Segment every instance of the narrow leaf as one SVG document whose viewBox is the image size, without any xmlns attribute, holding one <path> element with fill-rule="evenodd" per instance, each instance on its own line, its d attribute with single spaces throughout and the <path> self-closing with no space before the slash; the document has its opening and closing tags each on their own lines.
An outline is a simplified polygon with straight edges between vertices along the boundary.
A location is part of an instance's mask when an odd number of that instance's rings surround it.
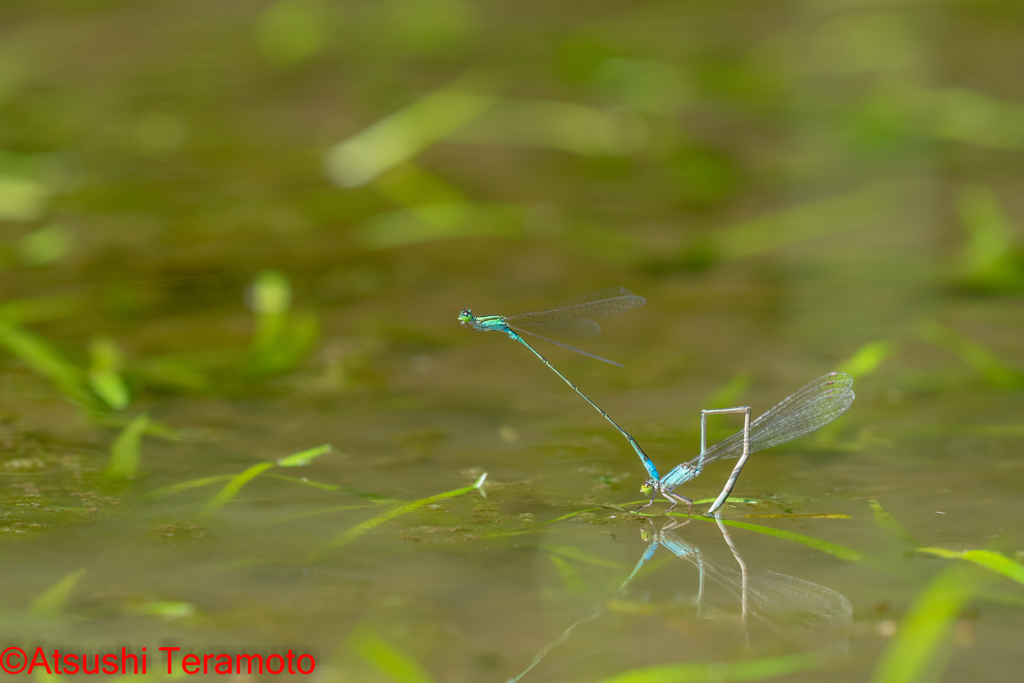
<svg viewBox="0 0 1024 683">
<path fill-rule="evenodd" d="M 948 642 L 954 623 L 966 603 L 997 578 L 993 575 L 970 566 L 958 564 L 946 569 L 922 589 L 899 625 L 895 636 L 880 660 L 871 679 L 873 683 L 909 683 L 938 680 L 946 666 L 952 650 Z"/>
<path fill-rule="evenodd" d="M 877 524 L 893 538 L 898 539 L 904 543 L 913 547 L 918 547 L 921 545 L 919 541 L 903 527 L 884 509 L 876 499 L 870 499 L 869 504 L 873 512 Z"/>
<path fill-rule="evenodd" d="M 133 477 L 137 475 L 141 459 L 140 452 L 141 439 L 149 424 L 149 418 L 145 413 L 138 416 L 128 423 L 115 440 L 111 449 L 111 454 L 104 472 L 104 476 L 110 479 L 124 479 Z"/>
<path fill-rule="evenodd" d="M 716 409 L 732 407 L 736 406 L 740 396 L 749 388 L 752 382 L 752 377 L 749 373 L 743 372 L 734 376 L 723 386 L 712 395 L 705 403 L 706 407 L 712 409 Z"/>
<path fill-rule="evenodd" d="M 416 155 L 480 115 L 496 101 L 496 97 L 466 94 L 460 90 L 474 86 L 478 78 L 472 72 L 435 91 L 407 107 L 390 115 L 331 149 L 326 160 L 328 172 L 333 181 L 343 187 L 356 187 L 366 184 L 385 171 Z"/>
<path fill-rule="evenodd" d="M 307 465 L 316 458 L 331 451 L 331 444 L 323 444 L 323 445 L 305 450 L 277 460 L 277 465 L 281 467 L 298 467 Z"/>
<path fill-rule="evenodd" d="M 873 373 L 885 360 L 897 352 L 899 348 L 898 344 L 889 340 L 879 340 L 862 345 L 848 360 L 839 366 L 838 370 L 846 373 L 858 379 Z"/>
<path fill-rule="evenodd" d="M 422 499 L 388 511 L 359 524 L 340 535 L 329 543 L 327 547 L 334 548 L 344 546 L 370 530 L 390 520 L 440 500 L 465 494 L 478 489 L 482 486 L 487 474 L 483 473 L 473 485 L 446 492 Z"/>
<path fill-rule="evenodd" d="M 119 410 L 127 406 L 130 401 L 130 396 L 126 385 L 120 373 L 122 362 L 122 355 L 113 340 L 105 338 L 96 338 L 90 345 L 91 362 L 88 374 L 89 382 L 93 390 L 114 410 Z"/>
<path fill-rule="evenodd" d="M 163 496 L 194 488 L 199 488 L 217 482 L 231 479 L 234 475 L 214 475 L 216 476 L 205 477 L 181 482 L 160 488 L 150 492 L 149 495 L 155 497 Z"/>
<path fill-rule="evenodd" d="M 29 608 L 29 613 L 36 616 L 55 617 L 63 613 L 71 593 L 82 576 L 87 571 L 84 567 L 65 576 L 35 600 Z"/>
<path fill-rule="evenodd" d="M 355 654 L 396 683 L 433 683 L 433 679 L 415 659 L 386 642 L 367 627 L 357 627 L 349 637 L 348 646 Z"/>
<path fill-rule="evenodd" d="M 817 653 L 802 654 L 730 663 L 689 663 L 648 667 L 625 672 L 602 679 L 599 683 L 704 683 L 760 680 L 804 671 L 818 667 L 824 662 L 824 656 Z"/>
<path fill-rule="evenodd" d="M 558 544 L 550 544 L 546 543 L 541 545 L 543 549 L 561 556 L 597 566 L 613 569 L 621 568 L 622 564 L 590 555 L 579 549 L 574 546 Z"/>
<path fill-rule="evenodd" d="M 221 508 L 237 495 L 244 485 L 262 473 L 276 466 L 274 462 L 263 462 L 252 466 L 232 478 L 224 488 L 209 501 L 204 508 L 203 514 L 208 515 Z"/>
<path fill-rule="evenodd" d="M 0 320 L 0 346 L 27 365 L 32 371 L 50 380 L 60 391 L 74 400 L 96 410 L 101 407 L 86 385 L 85 371 L 67 360 L 45 341 L 9 320 Z"/>
<path fill-rule="evenodd" d="M 549 554 L 549 558 L 555 566 L 568 592 L 575 595 L 586 594 L 586 586 L 578 571 L 568 562 L 557 555 L 553 554 Z"/>
<path fill-rule="evenodd" d="M 850 515 L 839 513 L 812 513 L 810 514 L 750 514 L 744 515 L 744 518 L 797 518 L 820 519 L 853 519 Z"/>
<path fill-rule="evenodd" d="M 859 561 L 866 558 L 863 554 L 852 549 L 816 538 L 792 532 L 749 523 L 723 519 L 722 522 L 726 525 L 744 529 L 805 545 L 847 561 Z M 715 519 L 701 515 L 694 515 L 693 519 L 715 522 Z M 672 516 L 685 516 L 672 514 Z"/>
<path fill-rule="evenodd" d="M 963 559 L 998 573 L 1019 583 L 1024 584 L 1024 566 L 1012 560 L 997 552 L 985 550 L 972 550 L 959 552 L 936 548 L 925 547 L 918 548 L 917 552 L 929 553 L 948 559 Z"/>
<path fill-rule="evenodd" d="M 925 321 L 918 325 L 917 334 L 925 341 L 953 352 L 982 375 L 986 382 L 993 388 L 1006 389 L 1018 388 L 1024 385 L 1024 374 L 1006 364 L 987 348 L 934 321 Z"/>
</svg>

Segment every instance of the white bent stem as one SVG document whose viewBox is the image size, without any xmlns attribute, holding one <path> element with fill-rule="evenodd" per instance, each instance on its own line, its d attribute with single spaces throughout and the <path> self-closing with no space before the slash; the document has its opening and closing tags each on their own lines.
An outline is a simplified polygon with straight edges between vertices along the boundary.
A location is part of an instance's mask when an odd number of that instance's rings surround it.
<svg viewBox="0 0 1024 683">
<path fill-rule="evenodd" d="M 725 486 L 706 514 L 711 516 L 720 509 L 729 496 L 750 454 L 750 446 L 749 442 L 750 432 L 750 406 L 732 408 L 709 410 L 702 410 L 701 416 L 702 420 L 701 427 L 701 455 L 706 452 L 706 415 L 711 414 L 744 413 L 743 446 L 742 455 L 733 470 Z"/>
</svg>

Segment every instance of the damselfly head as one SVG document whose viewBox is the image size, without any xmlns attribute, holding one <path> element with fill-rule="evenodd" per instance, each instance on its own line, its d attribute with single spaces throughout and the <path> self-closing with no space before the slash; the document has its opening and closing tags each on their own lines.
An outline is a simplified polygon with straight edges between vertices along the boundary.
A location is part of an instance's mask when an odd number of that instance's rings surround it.
<svg viewBox="0 0 1024 683">
<path fill-rule="evenodd" d="M 642 493 L 647 494 L 651 493 L 654 489 L 654 486 L 652 480 L 648 479 L 641 485 L 640 489 Z"/>
<path fill-rule="evenodd" d="M 458 317 L 459 321 L 464 325 L 468 325 L 474 318 L 473 314 L 471 313 L 470 309 L 464 308 L 461 312 Z"/>
</svg>

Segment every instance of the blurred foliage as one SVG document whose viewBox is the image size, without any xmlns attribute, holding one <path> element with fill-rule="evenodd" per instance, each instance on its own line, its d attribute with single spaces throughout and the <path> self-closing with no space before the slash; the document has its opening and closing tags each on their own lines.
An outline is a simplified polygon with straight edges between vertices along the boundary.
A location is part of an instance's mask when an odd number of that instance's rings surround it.
<svg viewBox="0 0 1024 683">
<path fill-rule="evenodd" d="M 112 444 L 110 457 L 105 472 L 105 476 L 111 479 L 126 479 L 135 477 L 138 473 L 141 461 L 140 449 L 142 436 L 149 424 L 149 417 L 144 414 L 135 418 L 127 424 Z"/>
<path fill-rule="evenodd" d="M 350 634 L 347 644 L 350 650 L 388 679 L 397 683 L 433 683 L 433 678 L 411 657 L 385 641 L 366 626 L 358 626 Z"/>
<path fill-rule="evenodd" d="M 71 594 L 81 578 L 86 573 L 86 568 L 81 568 L 69 574 L 61 579 L 44 593 L 35 599 L 28 610 L 33 615 L 49 617 L 59 616 L 65 609 Z"/>
<path fill-rule="evenodd" d="M 912 683 L 939 679 L 948 662 L 951 654 L 949 642 L 953 627 L 967 601 L 974 597 L 995 580 L 994 575 L 973 567 L 956 565 L 945 569 L 921 590 L 905 617 L 897 634 L 883 655 L 872 677 L 872 683 Z"/>
<path fill-rule="evenodd" d="M 989 189 L 981 187 L 967 187 L 960 192 L 957 205 L 957 212 L 967 235 L 967 242 L 963 249 L 958 266 L 958 275 L 963 286 L 978 292 L 1005 292 L 1024 291 L 1024 254 L 1015 243 L 1010 223 L 995 194 Z"/>
</svg>

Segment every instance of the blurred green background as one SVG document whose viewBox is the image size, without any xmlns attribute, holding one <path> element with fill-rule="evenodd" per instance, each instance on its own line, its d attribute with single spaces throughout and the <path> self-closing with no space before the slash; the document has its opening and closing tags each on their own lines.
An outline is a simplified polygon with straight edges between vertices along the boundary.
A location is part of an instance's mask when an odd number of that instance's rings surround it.
<svg viewBox="0 0 1024 683">
<path fill-rule="evenodd" d="M 4 545 L 0 629 L 8 641 L 99 647 L 166 642 L 315 651 L 320 681 L 506 681 L 599 603 L 611 616 L 593 617 L 527 674 L 592 682 L 629 670 L 646 680 L 707 680 L 700 668 L 658 677 L 642 667 L 720 664 L 734 677 L 804 680 L 1011 680 L 1022 662 L 1012 639 L 1022 625 L 1020 584 L 986 582 L 957 567 L 986 558 L 1008 577 L 1021 570 L 1024 239 L 1024 4 L 1002 0 L 858 0 L 614 3 L 436 2 L 7 0 L 0 9 L 0 536 Z M 641 442 L 663 472 L 697 453 L 700 408 L 751 404 L 756 414 L 829 369 L 854 374 L 858 399 L 851 413 L 820 434 L 751 461 L 725 517 L 760 516 L 763 524 L 858 550 L 860 558 L 736 530 L 732 538 L 751 569 L 794 576 L 849 600 L 843 655 L 799 660 L 818 646 L 781 633 L 779 600 L 760 608 L 771 627 L 759 639 L 737 629 L 738 601 L 721 597 L 717 615 L 666 607 L 697 591 L 689 564 L 663 559 L 643 600 L 618 588 L 646 547 L 641 522 L 615 509 L 635 499 L 644 474 L 627 444 L 522 348 L 496 335 L 474 335 L 457 325 L 458 310 L 510 315 L 608 286 L 625 286 L 649 301 L 584 347 L 625 364 L 624 371 L 550 347 L 540 350 Z M 702 549 L 712 568 L 735 560 L 715 525 L 695 523 L 674 532 Z M 696 499 L 715 496 L 730 467 L 719 464 L 681 492 Z M 725 417 L 710 428 L 716 440 L 738 426 Z M 927 611 L 953 587 L 952 610 Z"/>
</svg>

